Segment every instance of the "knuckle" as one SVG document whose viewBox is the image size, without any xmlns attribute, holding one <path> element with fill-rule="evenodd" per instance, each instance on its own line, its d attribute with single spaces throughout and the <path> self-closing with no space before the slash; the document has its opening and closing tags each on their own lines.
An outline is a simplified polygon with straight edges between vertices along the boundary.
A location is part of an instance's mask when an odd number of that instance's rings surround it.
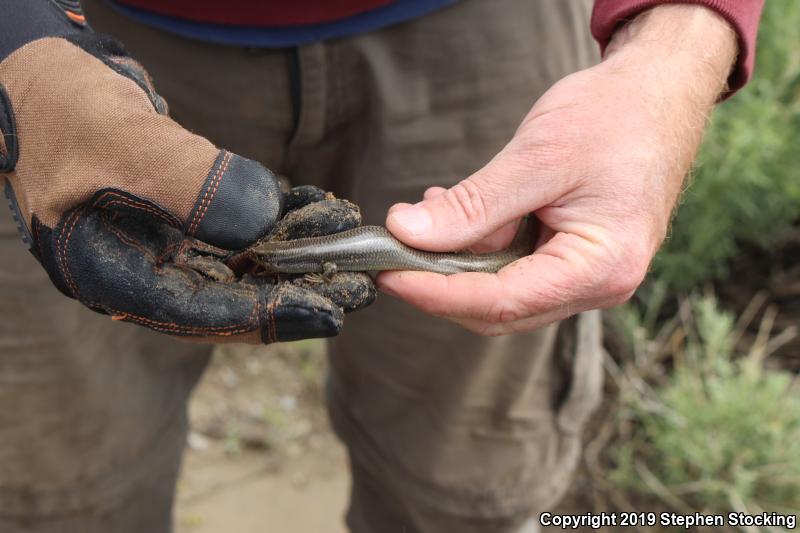
<svg viewBox="0 0 800 533">
<path fill-rule="evenodd" d="M 454 209 L 462 215 L 467 223 L 480 225 L 485 223 L 488 218 L 488 210 L 483 191 L 480 186 L 468 179 L 465 179 L 447 191 L 447 199 Z"/>
</svg>

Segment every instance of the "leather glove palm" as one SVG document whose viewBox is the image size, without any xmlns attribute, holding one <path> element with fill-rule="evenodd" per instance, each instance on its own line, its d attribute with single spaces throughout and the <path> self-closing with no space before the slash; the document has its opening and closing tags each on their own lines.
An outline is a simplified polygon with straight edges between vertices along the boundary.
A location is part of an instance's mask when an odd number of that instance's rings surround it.
<svg viewBox="0 0 800 533">
<path fill-rule="evenodd" d="M 232 254 L 263 238 L 284 239 L 341 231 L 360 224 L 357 207 L 306 186 L 283 194 L 274 175 L 259 164 L 213 146 L 209 141 L 185 130 L 166 115 L 166 105 L 153 88 L 146 73 L 115 40 L 98 36 L 48 2 L 32 0 L 27 5 L 41 3 L 49 16 L 61 17 L 65 28 L 58 37 L 42 37 L 23 43 L 0 62 L 0 171 L 7 173 L 5 190 L 30 249 L 49 274 L 57 288 L 96 311 L 170 334 L 220 341 L 225 339 L 266 342 L 335 335 L 342 327 L 343 313 L 369 304 L 375 297 L 374 287 L 366 275 L 340 274 L 329 284 L 315 286 L 298 281 L 235 275 L 223 265 Z"/>
</svg>

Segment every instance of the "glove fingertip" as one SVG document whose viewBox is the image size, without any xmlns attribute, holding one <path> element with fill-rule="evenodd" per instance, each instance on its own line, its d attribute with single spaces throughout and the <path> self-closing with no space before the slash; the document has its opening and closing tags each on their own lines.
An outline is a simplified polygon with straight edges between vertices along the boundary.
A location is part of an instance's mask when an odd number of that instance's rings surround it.
<svg viewBox="0 0 800 533">
<path fill-rule="evenodd" d="M 344 318 L 344 311 L 331 301 L 312 291 L 286 283 L 273 293 L 266 307 L 266 315 L 262 332 L 263 343 L 291 341 L 312 338 L 324 338 L 336 336 L 342 329 Z"/>
<path fill-rule="evenodd" d="M 224 150 L 220 150 L 202 188 L 199 192 L 186 224 L 186 233 L 200 240 L 228 250 L 239 250 L 245 248 L 269 232 L 275 225 L 280 217 L 284 197 L 276 176 L 259 163 Z"/>
<path fill-rule="evenodd" d="M 320 201 L 333 196 L 318 187 L 311 185 L 303 185 L 292 188 L 284 194 L 284 213 L 303 207 L 311 203 Z"/>
<path fill-rule="evenodd" d="M 311 290 L 328 299 L 348 313 L 367 307 L 375 301 L 377 294 L 374 282 L 368 274 L 361 272 L 342 272 L 336 274 L 329 283 L 320 283 L 309 281 L 302 277 L 294 279 L 295 285 Z"/>
<path fill-rule="evenodd" d="M 325 199 L 304 206 L 288 213 L 277 225 L 269 240 L 274 241 L 283 241 L 315 236 L 334 234 L 357 227 L 361 224 L 361 215 L 358 206 L 346 200 L 336 199 Z"/>
</svg>

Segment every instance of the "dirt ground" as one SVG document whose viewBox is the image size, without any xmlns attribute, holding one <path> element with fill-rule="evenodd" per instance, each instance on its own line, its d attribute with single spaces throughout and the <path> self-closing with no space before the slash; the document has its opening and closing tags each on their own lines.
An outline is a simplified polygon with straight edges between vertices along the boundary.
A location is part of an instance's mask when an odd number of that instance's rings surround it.
<svg viewBox="0 0 800 533">
<path fill-rule="evenodd" d="M 217 533 L 234 531 L 238 533 L 290 532 L 297 533 L 345 533 L 343 518 L 349 487 L 349 482 L 343 449 L 328 435 L 318 436 L 313 446 L 293 457 L 284 457 L 278 460 L 270 454 L 257 451 L 245 451 L 232 457 L 220 443 L 212 443 L 203 451 L 193 450 L 188 453 L 183 475 L 179 485 L 175 519 L 177 533 Z"/>
<path fill-rule="evenodd" d="M 343 519 L 349 488 L 349 478 L 344 450 L 331 432 L 326 420 L 322 399 L 322 380 L 324 376 L 324 349 L 321 343 L 311 341 L 267 348 L 225 347 L 219 349 L 209 370 L 195 393 L 191 407 L 192 431 L 178 491 L 175 518 L 177 533 L 215 533 L 233 531 L 240 533 L 286 532 L 299 533 L 344 533 Z"/>
</svg>

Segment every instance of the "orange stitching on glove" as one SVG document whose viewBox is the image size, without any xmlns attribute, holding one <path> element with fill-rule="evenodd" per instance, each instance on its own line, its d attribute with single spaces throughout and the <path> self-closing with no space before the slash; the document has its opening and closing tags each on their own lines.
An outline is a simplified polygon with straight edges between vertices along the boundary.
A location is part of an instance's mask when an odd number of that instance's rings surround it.
<svg viewBox="0 0 800 533">
<path fill-rule="evenodd" d="M 272 300 L 268 305 L 267 310 L 269 319 L 268 324 L 269 338 L 270 342 L 276 342 L 277 338 L 276 323 L 274 315 L 274 311 L 277 305 L 280 296 L 280 292 L 283 288 L 281 285 L 275 292 L 275 296 Z"/>
<path fill-rule="evenodd" d="M 178 219 L 181 228 L 185 229 L 214 170 L 224 154 L 209 141 L 186 130 L 171 119 L 156 112 L 148 95 L 135 81 L 119 74 L 102 61 L 62 38 L 43 38 L 25 45 L 0 63 L 0 78 L 13 105 L 20 142 L 20 160 L 17 165 L 14 179 L 21 211 L 28 224 L 34 214 L 48 227 L 55 228 L 69 209 L 85 202 L 99 190 L 116 189 L 142 199 L 150 199 Z M 80 136 L 64 134 L 79 130 Z"/>
<path fill-rule="evenodd" d="M 69 270 L 67 260 L 66 251 L 74 229 L 81 215 L 85 208 L 81 207 L 73 212 L 65 223 L 59 236 L 59 249 L 58 247 L 59 262 L 61 265 L 61 270 L 66 280 L 76 299 L 81 300 L 77 286 L 74 281 Z M 69 223 L 69 229 L 64 240 L 64 230 Z"/>
<path fill-rule="evenodd" d="M 226 151 L 222 161 L 204 194 L 193 221 L 187 233 L 193 237 L 201 222 L 217 191 L 222 178 L 229 164 L 232 154 Z"/>
<path fill-rule="evenodd" d="M 73 21 L 82 25 L 84 25 L 86 22 L 85 16 L 66 10 L 65 11 L 65 15 Z"/>
<path fill-rule="evenodd" d="M 107 207 L 119 203 L 130 207 L 148 212 L 160 218 L 173 227 L 179 228 L 180 224 L 177 220 L 163 212 L 153 207 L 142 202 L 138 202 L 113 191 L 107 191 L 95 201 L 95 205 L 99 204 L 108 196 L 115 198 L 107 202 L 102 207 Z"/>
<path fill-rule="evenodd" d="M 237 324 L 226 326 L 220 326 L 198 327 L 180 325 L 172 322 L 166 322 L 158 321 L 108 308 L 102 307 L 111 315 L 113 320 L 127 320 L 139 323 L 160 331 L 195 334 L 200 333 L 209 333 L 221 336 L 230 336 L 241 333 L 247 333 L 253 331 L 258 328 L 259 324 L 257 318 L 259 306 L 256 304 L 248 317 L 246 324 Z"/>
<path fill-rule="evenodd" d="M 153 255 L 151 251 L 146 248 L 141 244 L 123 232 L 108 221 L 107 217 L 101 217 L 101 221 L 106 228 L 122 242 L 138 250 L 144 255 L 152 259 L 155 264 L 157 258 Z"/>
</svg>

